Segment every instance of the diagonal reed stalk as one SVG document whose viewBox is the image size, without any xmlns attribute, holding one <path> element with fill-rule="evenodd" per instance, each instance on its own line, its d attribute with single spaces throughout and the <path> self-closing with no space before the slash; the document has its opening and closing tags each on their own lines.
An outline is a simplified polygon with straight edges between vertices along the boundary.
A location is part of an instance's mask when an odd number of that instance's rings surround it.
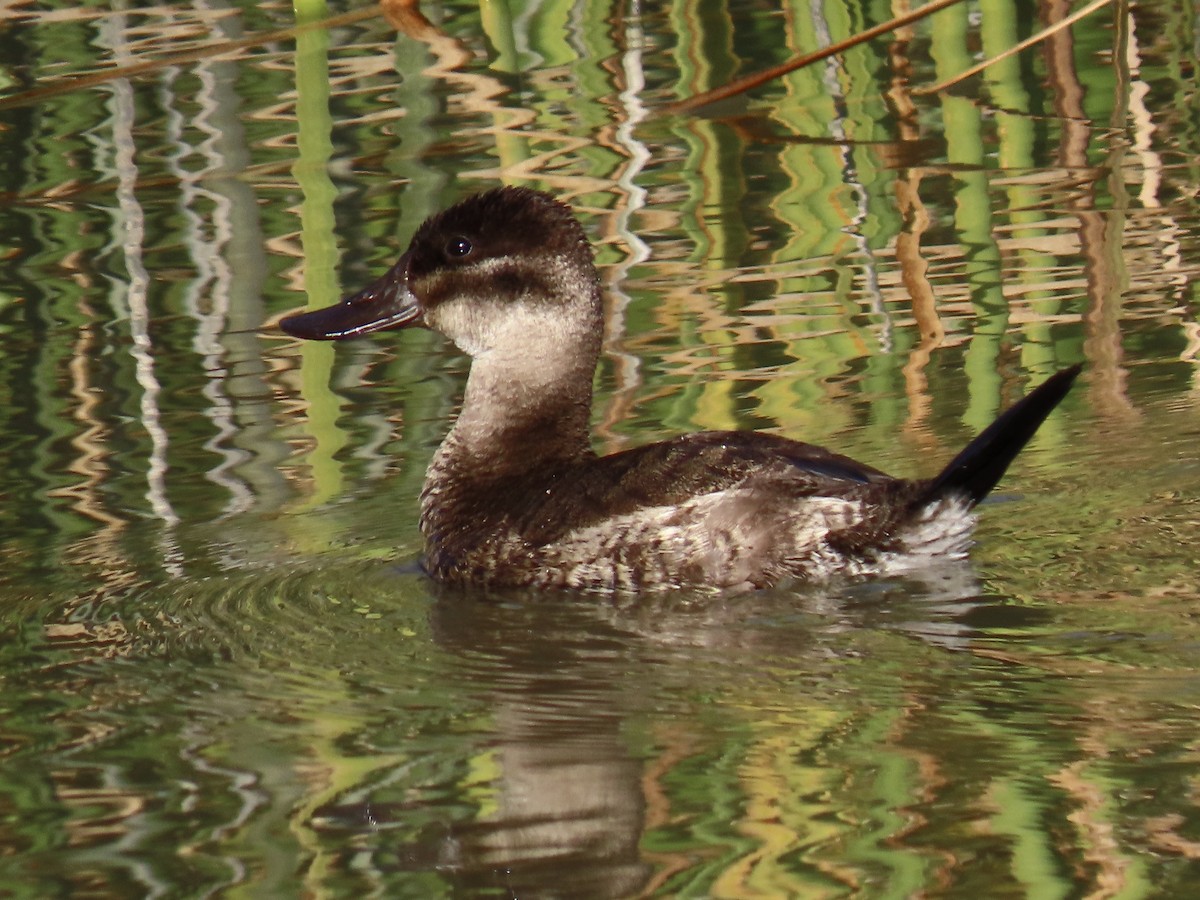
<svg viewBox="0 0 1200 900">
<path fill-rule="evenodd" d="M 987 59 L 953 77 L 932 86 L 913 88 L 911 92 L 916 95 L 923 95 L 941 92 L 981 72 L 990 66 L 1019 53 L 1045 40 L 1079 20 L 1107 5 L 1111 4 L 1112 0 L 1093 0 L 1093 2 L 1047 27 L 1010 48 Z"/>
<path fill-rule="evenodd" d="M 664 111 L 668 113 L 688 113 L 713 103 L 739 95 L 785 75 L 844 52 L 879 36 L 910 24 L 958 3 L 963 0 L 935 0 L 925 6 L 870 28 L 850 37 L 815 51 L 799 55 L 785 62 L 666 106 Z"/>
<path fill-rule="evenodd" d="M 288 40 L 311 31 L 335 28 L 372 18 L 380 14 L 379 4 L 372 4 L 367 7 L 316 21 L 306 21 L 291 27 L 253 34 L 242 38 L 221 41 L 125 65 L 106 67 L 53 80 L 32 89 L 0 98 L 0 110 L 29 105 L 51 97 L 69 93 L 122 78 L 127 78 L 197 61 L 232 55 L 247 49 L 277 41 Z"/>
<path fill-rule="evenodd" d="M 925 6 L 870 28 L 850 37 L 815 51 L 799 55 L 785 62 L 666 106 L 663 110 L 668 113 L 689 113 L 723 100 L 738 96 L 785 75 L 844 52 L 877 37 L 918 21 L 962 1 L 958 0 L 935 0 Z M 1043 41 L 1082 18 L 1110 4 L 1113 0 L 1094 0 L 1086 6 L 1050 25 L 1016 45 L 971 67 L 958 75 L 932 86 L 911 88 L 914 95 L 925 95 L 943 91 L 977 74 L 992 65 Z"/>
</svg>

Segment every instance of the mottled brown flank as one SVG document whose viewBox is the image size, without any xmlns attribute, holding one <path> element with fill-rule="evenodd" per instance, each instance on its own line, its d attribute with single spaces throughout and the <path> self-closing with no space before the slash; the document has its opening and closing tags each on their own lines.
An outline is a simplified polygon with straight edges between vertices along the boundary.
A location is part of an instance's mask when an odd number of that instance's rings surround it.
<svg viewBox="0 0 1200 900">
<path fill-rule="evenodd" d="M 845 566 L 853 556 L 862 572 L 872 568 L 871 555 L 889 546 L 890 532 L 903 520 L 906 504 L 918 488 L 830 455 L 828 468 L 818 447 L 816 467 L 769 453 L 776 441 L 788 452 L 799 446 L 770 436 L 766 446 L 754 446 L 743 433 L 705 433 L 640 448 L 604 458 L 587 457 L 545 465 L 519 474 L 490 477 L 485 472 L 459 473 L 433 469 L 424 500 L 422 524 L 429 546 L 426 566 L 439 580 L 634 590 L 696 584 L 717 587 L 761 587 L 789 575 L 825 575 Z M 820 499 L 834 498 L 843 507 L 818 509 Z"/>
<path fill-rule="evenodd" d="M 589 427 L 592 385 L 603 326 L 599 281 L 584 232 L 568 208 L 540 192 L 504 187 L 466 200 L 425 222 L 412 239 L 405 285 L 420 306 L 422 322 L 441 331 L 474 357 L 460 415 L 430 464 L 421 501 L 421 527 L 427 543 L 426 569 L 439 581 L 460 584 L 636 591 L 687 586 L 750 590 L 788 578 L 810 579 L 889 572 L 967 554 L 973 521 L 969 508 L 990 490 L 1019 450 L 1068 390 L 1078 368 L 1059 373 L 999 418 L 931 482 L 902 481 L 822 448 L 756 432 L 713 432 L 689 435 L 601 458 L 590 448 Z"/>
</svg>

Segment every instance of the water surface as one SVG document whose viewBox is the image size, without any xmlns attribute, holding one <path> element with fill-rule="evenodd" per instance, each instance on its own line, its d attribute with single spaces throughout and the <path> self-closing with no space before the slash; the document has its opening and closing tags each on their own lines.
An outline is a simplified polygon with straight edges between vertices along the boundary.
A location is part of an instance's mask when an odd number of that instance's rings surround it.
<svg viewBox="0 0 1200 900">
<path fill-rule="evenodd" d="M 295 31 L 292 7 L 276 3 L 123 9 L 18 5 L 0 12 L 0 143 L 5 179 L 0 227 L 0 543 L 0 877 L 14 896 L 1001 896 L 1188 897 L 1200 874 L 1200 636 L 1196 624 L 1200 497 L 1198 128 L 1192 17 L 1181 9 L 1106 9 L 945 94 L 912 93 L 1028 36 L 1031 6 L 963 3 L 916 26 L 694 114 L 669 113 L 666 105 L 891 17 L 890 4 L 543 3 L 444 3 L 418 20 L 355 7 L 332 26 Z M 288 310 L 329 303 L 387 268 L 428 213 L 498 182 L 540 186 L 573 203 L 595 243 L 608 298 L 605 352 L 597 377 L 596 444 L 604 453 L 699 428 L 759 428 L 828 445 L 900 476 L 930 475 L 995 414 L 1057 369 L 1083 361 L 1086 374 L 985 506 L 973 561 L 905 580 L 781 588 L 741 597 L 484 596 L 439 590 L 419 572 L 415 505 L 425 466 L 460 402 L 466 359 L 424 331 L 330 345 L 295 344 L 271 327 Z"/>
</svg>

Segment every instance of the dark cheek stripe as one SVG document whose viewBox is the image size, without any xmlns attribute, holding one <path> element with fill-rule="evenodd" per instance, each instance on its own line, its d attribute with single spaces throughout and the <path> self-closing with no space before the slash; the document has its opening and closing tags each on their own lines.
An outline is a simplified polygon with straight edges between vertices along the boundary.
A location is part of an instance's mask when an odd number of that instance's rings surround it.
<svg viewBox="0 0 1200 900">
<path fill-rule="evenodd" d="M 533 268 L 513 265 L 498 268 L 485 274 L 489 302 L 512 302 L 523 296 L 551 296 L 550 286 L 540 272 Z M 413 288 L 415 294 L 422 298 L 423 306 L 428 309 L 454 297 L 475 293 L 479 290 L 479 273 L 471 271 L 470 266 L 459 269 L 435 271 L 420 279 Z"/>
<path fill-rule="evenodd" d="M 470 279 L 462 279 L 453 271 L 442 270 L 433 272 L 417 281 L 413 288 L 414 293 L 420 298 L 424 309 L 432 309 L 444 302 L 463 294 Z"/>
</svg>

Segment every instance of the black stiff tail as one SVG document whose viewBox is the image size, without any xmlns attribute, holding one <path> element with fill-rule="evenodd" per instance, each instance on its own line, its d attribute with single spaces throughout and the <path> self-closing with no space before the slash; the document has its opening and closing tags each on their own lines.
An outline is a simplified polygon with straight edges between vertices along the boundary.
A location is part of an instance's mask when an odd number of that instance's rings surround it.
<svg viewBox="0 0 1200 900">
<path fill-rule="evenodd" d="M 1002 414 L 962 450 L 922 492 L 918 505 L 953 495 L 964 497 L 973 505 L 981 501 L 996 485 L 1012 461 L 1032 437 L 1047 417 L 1065 397 L 1082 368 L 1077 365 L 1058 372 Z"/>
</svg>

